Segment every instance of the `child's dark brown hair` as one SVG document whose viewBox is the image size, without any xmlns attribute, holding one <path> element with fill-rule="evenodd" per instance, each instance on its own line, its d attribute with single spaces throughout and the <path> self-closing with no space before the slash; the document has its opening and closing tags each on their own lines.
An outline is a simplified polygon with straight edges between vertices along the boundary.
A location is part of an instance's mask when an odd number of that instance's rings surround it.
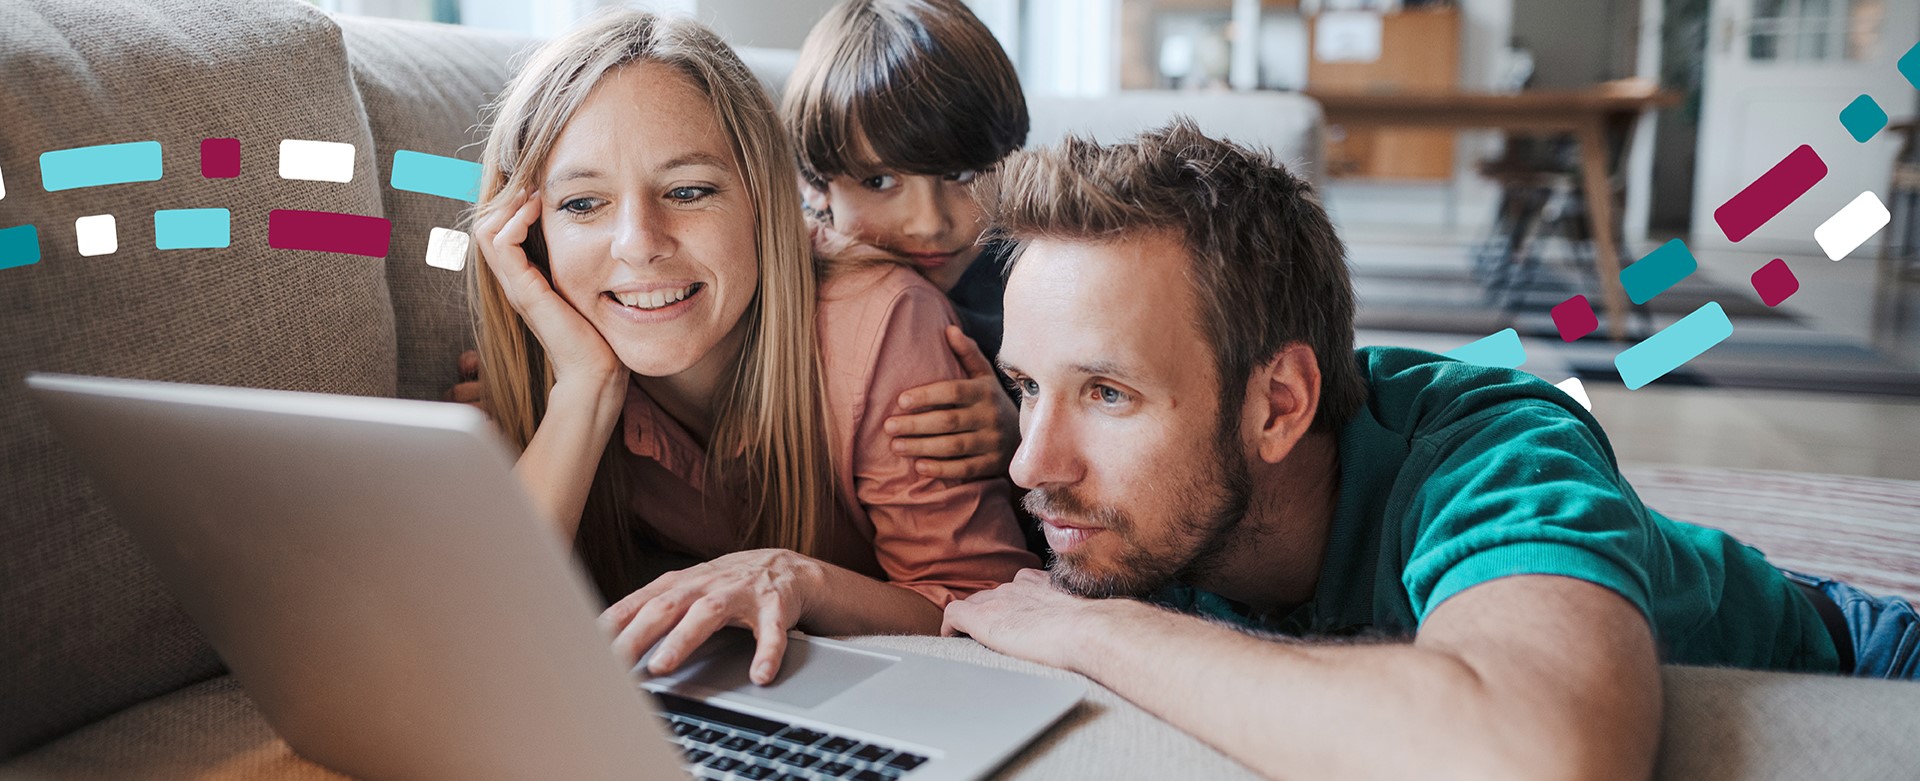
<svg viewBox="0 0 1920 781">
<path fill-rule="evenodd" d="M 824 188 L 829 178 L 845 174 L 868 175 L 875 167 L 901 173 L 933 175 L 987 169 L 1024 143 L 1030 125 L 1026 106 L 1015 68 L 989 30 L 960 0 L 848 0 L 834 7 L 808 36 L 782 102 L 783 119 L 794 141 L 801 174 L 814 186 Z"/>
</svg>

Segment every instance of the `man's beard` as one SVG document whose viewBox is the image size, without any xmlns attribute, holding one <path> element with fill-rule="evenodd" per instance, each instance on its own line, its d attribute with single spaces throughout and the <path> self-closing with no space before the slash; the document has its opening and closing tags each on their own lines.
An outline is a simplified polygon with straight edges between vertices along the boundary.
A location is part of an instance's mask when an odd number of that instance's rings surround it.
<svg viewBox="0 0 1920 781">
<path fill-rule="evenodd" d="M 1247 512 L 1252 487 L 1249 468 L 1225 425 L 1214 438 L 1212 464 L 1171 492 L 1173 517 L 1169 522 L 1168 550 L 1148 551 L 1137 537 L 1137 522 L 1123 510 L 1109 505 L 1092 505 L 1069 490 L 1036 489 L 1028 493 L 1022 503 L 1035 517 L 1079 517 L 1107 530 L 1122 546 L 1112 572 L 1096 573 L 1073 561 L 1080 555 L 1053 553 L 1048 569 L 1055 585 L 1071 593 L 1092 598 L 1122 597 L 1145 598 L 1174 583 L 1191 583 L 1205 578 L 1217 568 Z"/>
</svg>

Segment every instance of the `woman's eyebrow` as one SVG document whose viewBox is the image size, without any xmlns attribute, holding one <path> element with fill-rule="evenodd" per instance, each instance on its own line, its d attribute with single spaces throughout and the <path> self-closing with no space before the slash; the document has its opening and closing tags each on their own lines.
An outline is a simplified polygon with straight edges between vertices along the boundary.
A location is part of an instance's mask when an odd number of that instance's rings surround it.
<svg viewBox="0 0 1920 781">
<path fill-rule="evenodd" d="M 711 153 L 703 152 L 691 152 L 672 158 L 656 170 L 672 170 L 678 168 L 705 165 L 725 169 L 730 169 L 729 162 Z"/>
<path fill-rule="evenodd" d="M 596 169 L 570 168 L 557 173 L 548 179 L 544 187 L 550 189 L 569 181 L 586 178 L 599 178 L 604 177 L 604 173 Z"/>
</svg>

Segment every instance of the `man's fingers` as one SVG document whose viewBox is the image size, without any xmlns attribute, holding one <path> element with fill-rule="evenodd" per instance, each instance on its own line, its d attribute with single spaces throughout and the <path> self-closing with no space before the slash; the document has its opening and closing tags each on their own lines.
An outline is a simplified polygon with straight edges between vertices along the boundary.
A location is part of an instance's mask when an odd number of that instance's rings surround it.
<svg viewBox="0 0 1920 781">
<path fill-rule="evenodd" d="M 994 367 L 987 359 L 975 340 L 967 336 L 959 326 L 949 325 L 946 329 L 947 340 L 964 371 L 971 377 L 996 377 Z"/>
<path fill-rule="evenodd" d="M 986 397 L 988 393 L 997 392 L 997 384 L 983 384 L 976 379 L 940 381 L 910 389 L 902 393 L 898 400 L 900 408 L 904 410 L 913 410 L 938 407 L 971 405 Z"/>
<path fill-rule="evenodd" d="M 920 459 L 915 461 L 916 473 L 926 477 L 951 480 L 965 481 L 1005 476 L 1000 467 L 1000 459 L 996 456 L 988 455 L 959 459 Z"/>
<path fill-rule="evenodd" d="M 676 668 L 715 632 L 726 625 L 731 617 L 725 609 L 724 599 L 713 594 L 695 600 L 665 639 L 661 640 L 648 665 L 648 671 L 655 675 L 670 673 Z"/>
<path fill-rule="evenodd" d="M 788 642 L 785 626 L 779 615 L 772 608 L 766 608 L 755 627 L 756 649 L 750 673 L 751 680 L 758 685 L 770 685 L 778 674 Z"/>
</svg>

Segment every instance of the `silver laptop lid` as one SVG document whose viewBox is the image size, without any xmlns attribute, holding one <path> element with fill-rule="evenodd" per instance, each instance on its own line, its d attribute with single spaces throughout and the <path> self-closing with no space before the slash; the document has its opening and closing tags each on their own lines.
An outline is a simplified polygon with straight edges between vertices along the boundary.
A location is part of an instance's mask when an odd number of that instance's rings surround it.
<svg viewBox="0 0 1920 781">
<path fill-rule="evenodd" d="M 110 505 L 273 726 L 300 754 L 362 778 L 685 779 L 662 726 L 594 626 L 597 600 L 560 539 L 510 477 L 513 458 L 481 413 L 461 405 L 36 374 L 26 384 Z"/>
</svg>

